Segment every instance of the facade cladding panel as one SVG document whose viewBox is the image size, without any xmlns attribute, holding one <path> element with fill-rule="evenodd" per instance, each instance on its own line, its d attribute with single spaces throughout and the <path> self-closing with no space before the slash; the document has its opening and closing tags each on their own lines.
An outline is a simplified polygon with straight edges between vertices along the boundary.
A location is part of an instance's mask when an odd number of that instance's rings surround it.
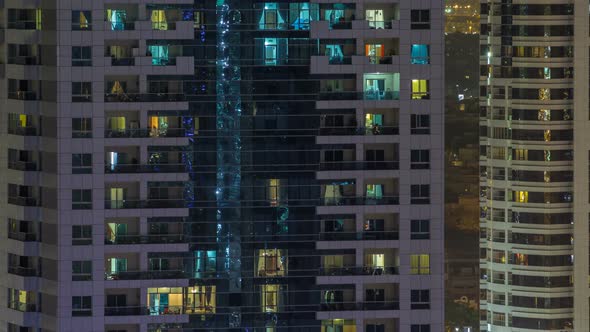
<svg viewBox="0 0 590 332">
<path fill-rule="evenodd" d="M 8 1 L 3 1 L 1 150 L 2 168 L 0 215 L 6 224 L 1 258 L 7 270 L 1 279 L 0 331 L 424 331 L 443 331 L 443 2 L 352 1 L 347 3 L 302 2 L 208 1 Z"/>
</svg>

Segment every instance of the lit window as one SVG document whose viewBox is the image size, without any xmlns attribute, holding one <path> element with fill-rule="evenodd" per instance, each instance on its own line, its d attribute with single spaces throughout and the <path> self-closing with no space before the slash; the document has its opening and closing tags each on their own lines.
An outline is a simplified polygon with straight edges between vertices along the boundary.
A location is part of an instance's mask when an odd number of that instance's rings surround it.
<svg viewBox="0 0 590 332">
<path fill-rule="evenodd" d="M 183 289 L 180 287 L 173 287 L 171 288 L 165 287 L 159 288 L 148 288 L 147 291 L 148 295 L 147 302 L 150 315 L 157 315 L 180 314 L 183 312 Z"/>
<path fill-rule="evenodd" d="M 286 271 L 286 258 L 284 254 L 284 250 L 280 249 L 262 249 L 258 251 L 257 276 L 265 277 L 268 276 L 284 276 Z"/>
<path fill-rule="evenodd" d="M 411 47 L 411 64 L 429 64 L 429 46 L 424 44 L 413 44 Z"/>
<path fill-rule="evenodd" d="M 166 14 L 164 10 L 152 10 L 151 16 L 152 28 L 152 29 L 157 30 L 168 30 L 168 25 L 166 17 Z"/>
<path fill-rule="evenodd" d="M 91 24 L 92 22 L 92 18 L 91 11 L 85 11 L 76 10 L 72 11 L 72 30 L 74 31 L 85 30 L 91 30 L 92 28 Z"/>
<path fill-rule="evenodd" d="M 127 262 L 128 264 L 127 258 L 122 258 L 112 257 L 107 259 L 107 263 L 105 267 L 105 272 L 108 280 L 116 280 L 120 278 L 120 274 L 124 274 L 127 270 Z"/>
<path fill-rule="evenodd" d="M 184 304 L 185 313 L 206 314 L 215 313 L 216 309 L 216 286 L 206 286 L 202 285 L 200 286 L 188 287 L 185 295 Z"/>
<path fill-rule="evenodd" d="M 152 46 L 148 46 L 148 55 L 151 55 L 152 59 L 152 65 L 159 65 L 163 66 L 168 65 L 169 61 L 169 47 L 166 45 L 150 45 Z"/>
<path fill-rule="evenodd" d="M 373 254 L 365 254 L 365 267 L 371 268 L 374 269 L 384 269 L 385 267 L 385 255 L 381 253 L 375 253 Z"/>
<path fill-rule="evenodd" d="M 280 304 L 279 299 L 280 298 L 281 286 L 276 284 L 267 284 L 261 286 L 261 304 L 263 312 L 271 313 L 278 312 Z"/>
<path fill-rule="evenodd" d="M 373 199 L 382 199 L 383 197 L 383 185 L 381 184 L 370 184 L 366 185 L 366 198 Z"/>
<path fill-rule="evenodd" d="M 365 17 L 369 24 L 369 27 L 375 29 L 383 29 L 386 27 L 384 15 L 384 10 L 380 9 L 371 9 L 365 11 Z"/>
<path fill-rule="evenodd" d="M 514 194 L 514 198 L 515 202 L 522 203 L 527 203 L 528 201 L 528 195 L 529 197 L 528 191 L 515 191 Z"/>
<path fill-rule="evenodd" d="M 277 56 L 278 50 L 277 39 L 273 38 L 265 38 L 264 41 L 264 60 L 266 65 L 276 65 L 277 63 Z"/>
<path fill-rule="evenodd" d="M 262 11 L 262 14 L 259 21 L 259 30 L 286 29 L 286 23 L 279 10 L 277 3 L 264 3 L 264 7 Z"/>
<path fill-rule="evenodd" d="M 41 30 L 42 28 L 42 15 L 43 17 L 42 9 L 38 8 L 35 11 L 35 29 L 37 30 Z"/>
<path fill-rule="evenodd" d="M 427 80 L 412 80 L 412 99 L 428 99 L 429 97 L 429 81 Z"/>
<path fill-rule="evenodd" d="M 116 31 L 130 30 L 129 29 L 127 25 L 127 12 L 124 10 L 117 10 L 107 9 L 106 14 L 107 21 L 110 22 L 111 28 L 111 30 Z"/>
<path fill-rule="evenodd" d="M 417 254 L 413 255 L 410 255 L 410 274 L 430 274 L 430 255 L 428 254 Z"/>
<path fill-rule="evenodd" d="M 280 179 L 269 179 L 268 182 L 268 196 L 270 203 L 271 206 L 276 206 L 279 204 L 280 198 Z"/>
<path fill-rule="evenodd" d="M 352 320 L 336 319 L 331 320 L 322 320 L 321 325 L 321 332 L 356 332 L 356 321 Z"/>
</svg>

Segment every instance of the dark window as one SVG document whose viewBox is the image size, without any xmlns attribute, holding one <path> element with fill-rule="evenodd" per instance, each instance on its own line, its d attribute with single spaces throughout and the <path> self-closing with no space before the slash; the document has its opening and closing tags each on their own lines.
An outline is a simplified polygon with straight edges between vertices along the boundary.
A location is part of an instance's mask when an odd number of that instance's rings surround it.
<svg viewBox="0 0 590 332">
<path fill-rule="evenodd" d="M 72 49 L 72 65 L 73 67 L 84 66 L 92 66 L 92 48 L 89 46 L 73 46 Z"/>
<path fill-rule="evenodd" d="M 91 316 L 92 314 L 92 300 L 91 296 L 73 296 L 72 299 L 72 316 Z"/>
<path fill-rule="evenodd" d="M 91 138 L 92 136 L 92 119 L 90 118 L 72 118 L 72 138 Z"/>
<path fill-rule="evenodd" d="M 92 226 L 90 225 L 73 225 L 72 228 L 72 245 L 88 245 L 92 244 Z"/>
<path fill-rule="evenodd" d="M 411 29 L 430 29 L 430 10 L 411 10 Z"/>
<path fill-rule="evenodd" d="M 92 189 L 73 189 L 72 192 L 72 209 L 75 210 L 88 209 L 92 209 Z"/>
<path fill-rule="evenodd" d="M 85 281 L 92 280 L 92 261 L 72 261 L 72 281 Z"/>
<path fill-rule="evenodd" d="M 411 169 L 429 169 L 430 167 L 430 151 L 428 150 L 411 150 Z"/>
<path fill-rule="evenodd" d="M 427 184 L 422 184 L 420 185 L 411 185 L 411 204 L 429 204 L 430 202 L 430 186 Z"/>
<path fill-rule="evenodd" d="M 91 102 L 92 100 L 92 86 L 91 82 L 72 82 L 72 102 Z"/>
<path fill-rule="evenodd" d="M 411 220 L 411 239 L 429 239 L 430 237 L 429 227 L 430 221 L 428 220 Z"/>
<path fill-rule="evenodd" d="M 429 309 L 430 307 L 430 293 L 428 289 L 420 289 L 418 290 L 411 290 L 411 309 Z"/>
<path fill-rule="evenodd" d="M 381 323 L 381 324 L 374 323 L 376 324 L 367 324 L 365 328 L 365 331 L 368 332 L 385 332 L 385 324 Z"/>
<path fill-rule="evenodd" d="M 87 10 L 82 11 L 80 10 L 75 10 L 73 11 L 72 12 L 72 24 L 71 28 L 73 31 L 88 30 L 92 30 L 92 12 Z"/>
<path fill-rule="evenodd" d="M 411 116 L 411 134 L 429 134 L 430 132 L 430 119 L 429 115 L 423 114 L 419 115 L 413 114 Z"/>
<path fill-rule="evenodd" d="M 72 154 L 72 174 L 91 174 L 92 172 L 92 154 Z"/>
<path fill-rule="evenodd" d="M 430 332 L 430 325 L 426 324 L 412 324 L 411 327 L 411 332 Z"/>
</svg>

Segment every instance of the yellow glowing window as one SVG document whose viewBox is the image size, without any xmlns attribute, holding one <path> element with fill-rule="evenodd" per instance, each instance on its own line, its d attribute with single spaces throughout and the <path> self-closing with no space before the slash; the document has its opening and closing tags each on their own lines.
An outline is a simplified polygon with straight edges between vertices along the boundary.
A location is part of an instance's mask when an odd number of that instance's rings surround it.
<svg viewBox="0 0 590 332">
<path fill-rule="evenodd" d="M 354 320 L 335 319 L 331 320 L 323 320 L 321 324 L 321 332 L 335 332 L 339 331 L 344 332 L 356 332 L 356 323 Z"/>
<path fill-rule="evenodd" d="M 257 274 L 259 276 L 284 276 L 286 269 L 286 259 L 283 254 L 283 249 L 262 249 L 258 251 Z"/>
<path fill-rule="evenodd" d="M 366 267 L 375 268 L 384 268 L 385 266 L 385 258 L 384 254 L 366 254 L 365 257 L 365 265 Z"/>
<path fill-rule="evenodd" d="M 279 301 L 280 285 L 274 284 L 269 284 L 265 285 L 262 285 L 261 292 L 261 304 L 263 312 L 278 312 L 279 306 Z"/>
<path fill-rule="evenodd" d="M 111 130 L 125 130 L 126 128 L 126 121 L 125 117 L 111 117 L 109 120 L 109 126 Z"/>
<path fill-rule="evenodd" d="M 538 99 L 543 101 L 548 100 L 550 100 L 550 89 L 548 88 L 542 88 L 538 90 Z"/>
<path fill-rule="evenodd" d="M 188 287 L 185 299 L 185 303 L 184 307 L 186 313 L 196 313 L 198 314 L 215 313 L 216 309 L 216 285 L 206 286 L 202 285 L 200 286 Z"/>
<path fill-rule="evenodd" d="M 268 182 L 268 195 L 271 207 L 272 206 L 277 206 L 279 202 L 280 198 L 280 189 L 279 191 L 280 183 L 280 179 L 269 179 Z"/>
<path fill-rule="evenodd" d="M 430 274 L 430 256 L 427 254 L 418 254 L 414 255 L 410 255 L 410 274 Z"/>
<path fill-rule="evenodd" d="M 528 201 L 528 191 L 515 191 L 514 194 L 514 198 L 516 202 L 523 203 L 527 203 Z"/>
<path fill-rule="evenodd" d="M 153 10 L 151 15 L 152 29 L 157 30 L 168 30 L 168 25 L 165 12 L 164 10 Z"/>
<path fill-rule="evenodd" d="M 42 28 L 42 9 L 39 8 L 35 10 L 35 18 L 36 30 L 41 30 Z"/>
<path fill-rule="evenodd" d="M 343 256 L 341 255 L 325 255 L 327 256 L 323 256 L 323 266 L 325 269 L 334 268 L 340 268 L 344 266 L 343 263 Z"/>
<path fill-rule="evenodd" d="M 27 127 L 28 121 L 28 116 L 24 114 L 19 114 L 19 126 L 22 127 Z"/>
<path fill-rule="evenodd" d="M 544 133 L 544 140 L 547 142 L 551 141 L 551 130 L 545 130 Z"/>
<path fill-rule="evenodd" d="M 428 84 L 429 86 L 428 80 L 412 80 L 412 99 L 421 99 L 429 95 L 428 88 Z"/>
</svg>

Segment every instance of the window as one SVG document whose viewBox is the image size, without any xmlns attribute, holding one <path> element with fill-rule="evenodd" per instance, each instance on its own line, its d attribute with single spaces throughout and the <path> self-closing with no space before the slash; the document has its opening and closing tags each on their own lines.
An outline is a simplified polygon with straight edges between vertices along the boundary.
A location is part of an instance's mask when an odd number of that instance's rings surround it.
<svg viewBox="0 0 590 332">
<path fill-rule="evenodd" d="M 72 228 L 72 245 L 88 245 L 92 244 L 92 226 L 88 225 L 73 225 Z"/>
<path fill-rule="evenodd" d="M 411 64 L 418 64 L 422 65 L 425 64 L 429 64 L 429 45 L 421 44 L 413 44 L 411 47 Z"/>
<path fill-rule="evenodd" d="M 216 286 L 210 286 L 201 285 L 197 286 L 189 287 L 184 300 L 184 307 L 185 313 L 192 314 L 196 314 L 215 313 L 216 309 Z"/>
<path fill-rule="evenodd" d="M 411 150 L 411 169 L 429 169 L 430 163 L 429 165 L 430 157 L 430 151 L 428 150 Z"/>
<path fill-rule="evenodd" d="M 87 66 L 92 66 L 92 50 L 90 46 L 73 46 L 72 49 L 72 67 Z"/>
<path fill-rule="evenodd" d="M 72 261 L 72 281 L 87 281 L 92 280 L 92 261 Z"/>
<path fill-rule="evenodd" d="M 365 332 L 384 332 L 386 331 L 385 326 L 386 325 L 382 323 L 380 324 L 375 323 L 371 324 L 367 324 L 365 327 Z"/>
<path fill-rule="evenodd" d="M 262 311 L 266 313 L 271 313 L 278 312 L 279 310 L 280 303 L 281 285 L 275 284 L 266 284 L 261 286 L 261 301 Z"/>
<path fill-rule="evenodd" d="M 429 99 L 429 81 L 427 80 L 417 79 L 413 79 L 412 82 L 412 92 L 411 90 L 412 96 L 411 94 L 412 99 Z"/>
<path fill-rule="evenodd" d="M 430 11 L 428 10 L 411 10 L 411 29 L 430 29 Z"/>
<path fill-rule="evenodd" d="M 75 210 L 88 209 L 92 209 L 92 189 L 73 189 L 72 192 L 72 209 Z"/>
<path fill-rule="evenodd" d="M 72 154 L 72 174 L 91 174 L 92 172 L 92 154 Z"/>
<path fill-rule="evenodd" d="M 275 276 L 285 276 L 286 268 L 286 256 L 283 249 L 260 249 L 258 252 L 258 259 L 257 263 L 256 276 L 264 277 Z"/>
<path fill-rule="evenodd" d="M 426 114 L 412 114 L 411 117 L 411 134 L 422 135 L 426 134 L 430 134 L 430 116 Z"/>
<path fill-rule="evenodd" d="M 430 293 L 428 289 L 421 289 L 419 290 L 411 290 L 411 309 L 429 309 L 430 307 Z"/>
<path fill-rule="evenodd" d="M 411 239 L 415 240 L 420 239 L 428 239 L 430 238 L 429 227 L 429 220 L 411 220 Z"/>
<path fill-rule="evenodd" d="M 429 204 L 430 202 L 430 186 L 427 184 L 421 184 L 419 185 L 411 185 L 411 204 Z"/>
<path fill-rule="evenodd" d="M 528 201 L 528 191 L 514 191 L 514 202 L 523 203 L 527 203 Z"/>
<path fill-rule="evenodd" d="M 91 82 L 72 82 L 72 102 L 91 102 L 92 100 L 92 89 Z"/>
<path fill-rule="evenodd" d="M 92 119 L 90 118 L 72 118 L 72 138 L 91 138 L 92 136 Z"/>
<path fill-rule="evenodd" d="M 426 275 L 430 274 L 430 258 L 429 254 L 414 254 L 410 256 L 410 274 L 418 275 L 418 274 L 422 275 Z"/>
<path fill-rule="evenodd" d="M 87 11 L 76 10 L 72 11 L 72 25 L 71 29 L 74 31 L 87 30 L 92 30 L 92 15 L 91 11 Z"/>
<path fill-rule="evenodd" d="M 91 316 L 92 314 L 92 300 L 91 296 L 73 296 L 72 299 L 72 315 L 73 317 L 80 316 Z"/>
<path fill-rule="evenodd" d="M 430 325 L 426 324 L 412 324 L 411 327 L 411 332 L 430 332 Z"/>
</svg>

